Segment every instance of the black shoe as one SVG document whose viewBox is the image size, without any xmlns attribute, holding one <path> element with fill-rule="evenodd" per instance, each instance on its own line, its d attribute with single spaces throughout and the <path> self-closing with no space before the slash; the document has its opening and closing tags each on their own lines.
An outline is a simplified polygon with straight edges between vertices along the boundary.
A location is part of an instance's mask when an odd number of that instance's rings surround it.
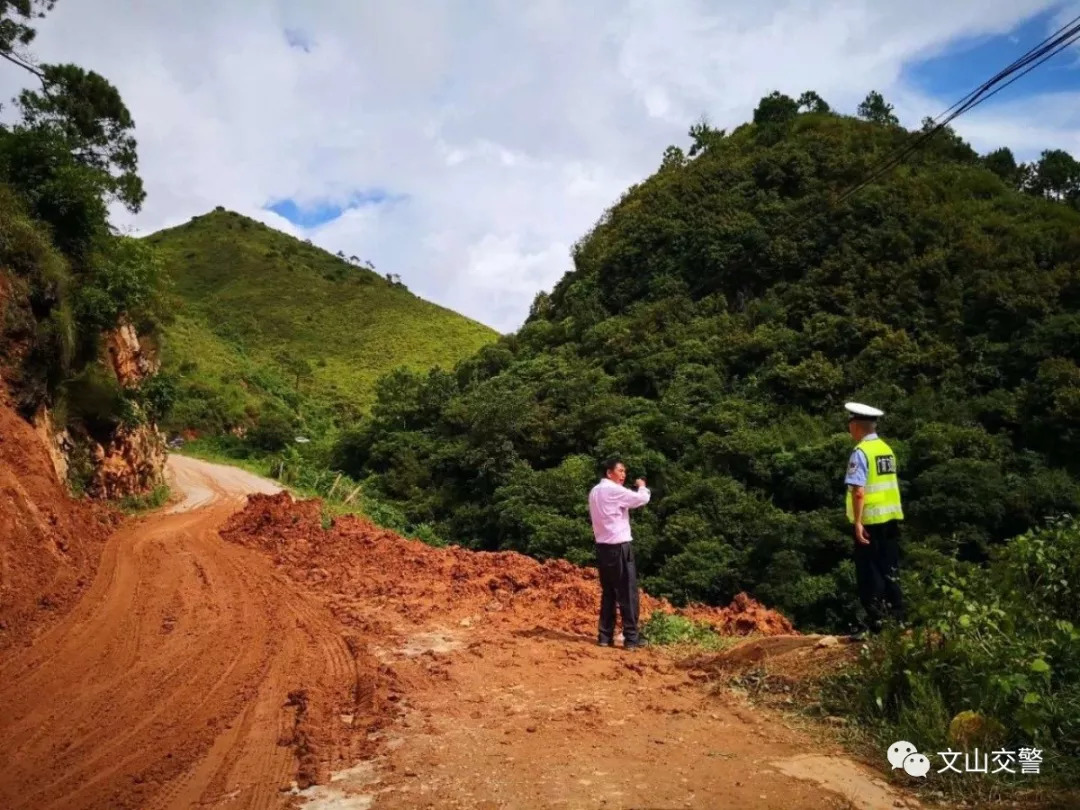
<svg viewBox="0 0 1080 810">
<path fill-rule="evenodd" d="M 650 646 L 647 641 L 639 639 L 640 640 L 629 642 L 625 642 L 623 646 L 624 650 L 634 650 L 646 648 Z"/>
<path fill-rule="evenodd" d="M 609 641 L 597 640 L 597 646 L 602 647 L 614 647 L 615 645 L 613 641 Z"/>
</svg>

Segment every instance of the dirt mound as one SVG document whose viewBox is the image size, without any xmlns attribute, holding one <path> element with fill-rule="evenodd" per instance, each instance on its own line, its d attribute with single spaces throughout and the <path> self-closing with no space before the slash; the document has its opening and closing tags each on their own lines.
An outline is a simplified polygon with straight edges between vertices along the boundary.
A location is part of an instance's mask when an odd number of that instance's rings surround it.
<svg viewBox="0 0 1080 810">
<path fill-rule="evenodd" d="M 707 623 L 720 633 L 726 635 L 744 635 L 759 634 L 767 636 L 782 635 L 798 636 L 791 622 L 781 614 L 760 604 L 745 593 L 738 593 L 729 606 L 721 608 L 695 604 L 678 612 L 690 618 Z"/>
<path fill-rule="evenodd" d="M 0 564 L 0 649 L 30 639 L 69 610 L 92 580 L 101 555 L 103 541 L 118 523 L 118 516 L 104 506 L 72 500 L 58 478 L 48 452 L 33 427 L 15 413 L 5 395 L 0 389 Z"/>
<path fill-rule="evenodd" d="M 561 560 L 541 562 L 514 552 L 477 552 L 456 547 L 436 548 L 402 537 L 357 517 L 338 518 L 329 530 L 323 530 L 319 500 L 293 502 L 287 492 L 276 495 L 251 495 L 247 507 L 232 517 L 221 532 L 226 540 L 265 551 L 293 578 L 320 589 L 340 619 L 362 630 L 377 632 L 386 629 L 380 616 L 389 609 L 404 620 L 418 625 L 432 620 L 470 622 L 482 617 L 490 623 L 535 626 L 571 633 L 592 634 L 595 625 L 599 586 L 595 569 L 583 568 Z M 724 635 L 795 633 L 788 620 L 741 593 L 727 608 L 695 606 L 680 612 L 665 601 L 642 594 L 643 616 L 657 609 L 678 612 L 708 623 Z"/>
<path fill-rule="evenodd" d="M 704 654 L 683 660 L 677 665 L 682 669 L 697 673 L 696 679 L 706 679 L 721 683 L 737 683 L 748 690 L 760 704 L 787 710 L 794 697 L 804 706 L 816 705 L 820 700 L 820 681 L 855 663 L 863 646 L 846 637 L 808 635 L 804 636 L 777 635 L 749 639 L 718 653 Z"/>
<path fill-rule="evenodd" d="M 775 635 L 768 637 L 751 639 L 721 652 L 699 656 L 686 661 L 683 665 L 689 668 L 717 671 L 747 669 L 766 662 L 785 668 L 796 662 L 830 660 L 847 655 L 847 650 L 853 643 L 851 639 L 846 637 L 803 635 Z"/>
</svg>

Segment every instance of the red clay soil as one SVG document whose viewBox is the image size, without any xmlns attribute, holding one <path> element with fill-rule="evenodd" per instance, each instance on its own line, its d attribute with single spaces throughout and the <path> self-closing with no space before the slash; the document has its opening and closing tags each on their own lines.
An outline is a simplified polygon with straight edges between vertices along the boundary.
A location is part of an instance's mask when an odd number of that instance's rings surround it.
<svg viewBox="0 0 1080 810">
<path fill-rule="evenodd" d="M 709 677 L 721 680 L 753 671 L 775 685 L 804 688 L 813 691 L 822 677 L 840 670 L 856 661 L 863 646 L 846 637 L 801 635 L 797 636 L 776 635 L 749 639 L 721 652 L 698 655 L 680 662 L 680 668 L 706 673 Z"/>
<path fill-rule="evenodd" d="M 221 531 L 226 540 L 267 552 L 292 578 L 323 592 L 338 618 L 364 632 L 384 632 L 391 629 L 383 617 L 390 615 L 419 626 L 435 620 L 454 621 L 479 614 L 485 614 L 488 626 L 509 625 L 520 627 L 531 619 L 550 630 L 581 634 L 594 634 L 599 589 L 596 569 L 580 567 L 559 559 L 542 563 L 515 552 L 477 552 L 456 547 L 436 548 L 377 527 L 365 519 L 349 516 L 337 519 L 330 530 L 322 529 L 320 500 L 294 502 L 286 492 L 275 495 L 251 495 L 246 508 L 232 517 Z M 643 617 L 658 609 L 680 613 L 705 622 L 724 635 L 795 634 L 788 619 L 740 593 L 728 608 L 697 606 L 678 611 L 664 600 L 642 594 L 641 609 Z"/>
<path fill-rule="evenodd" d="M 105 540 L 118 523 L 118 516 L 102 505 L 73 500 L 58 479 L 47 452 L 33 427 L 15 413 L 0 385 L 0 651 L 16 644 L 27 643 L 69 611 L 93 580 Z"/>
<path fill-rule="evenodd" d="M 250 497 L 250 506 L 234 515 L 247 488 L 214 466 L 189 461 L 184 488 L 214 493 L 217 502 L 188 512 L 154 514 L 125 524 L 106 541 L 96 577 L 71 611 L 33 641 L 0 654 L 0 807 L 4 810 L 182 810 L 199 807 L 283 810 L 314 798 L 319 808 L 546 808 L 739 807 L 748 810 L 893 810 L 897 800 L 862 769 L 796 731 L 722 696 L 709 695 L 657 650 L 631 652 L 592 645 L 598 590 L 594 572 L 561 562 L 539 563 L 513 553 L 477 554 L 458 549 L 434 549 L 351 518 L 323 531 L 317 502 L 292 503 L 288 495 Z M 729 629 L 784 627 L 786 622 L 745 600 L 731 608 L 695 612 Z M 816 755 L 811 773 L 790 774 L 808 750 Z M 664 603 L 646 599 L 645 611 Z"/>
<path fill-rule="evenodd" d="M 157 515 L 129 522 L 107 540 L 96 579 L 71 612 L 33 643 L 0 657 L 0 743 L 5 765 L 0 771 L 0 808 L 11 810 L 176 810 L 198 807 L 283 808 L 290 788 L 328 782 L 330 774 L 371 755 L 375 745 L 370 736 L 386 722 L 379 664 L 362 641 L 344 631 L 320 604 L 285 579 L 257 552 L 222 542 L 216 531 L 235 504 L 184 513 Z"/>
</svg>

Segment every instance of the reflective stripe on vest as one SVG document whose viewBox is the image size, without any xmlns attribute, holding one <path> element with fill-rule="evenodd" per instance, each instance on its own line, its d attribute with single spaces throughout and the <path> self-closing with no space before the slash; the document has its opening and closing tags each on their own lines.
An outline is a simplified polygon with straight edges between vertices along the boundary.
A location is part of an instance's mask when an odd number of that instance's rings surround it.
<svg viewBox="0 0 1080 810">
<path fill-rule="evenodd" d="M 894 520 L 904 520 L 896 468 L 895 456 L 891 448 L 881 439 L 870 439 L 859 443 L 856 448 L 863 452 L 868 462 L 867 481 L 863 488 L 864 498 L 862 518 L 865 525 L 879 524 Z M 854 522 L 853 498 L 849 486 L 846 496 L 846 511 L 849 522 Z"/>
</svg>

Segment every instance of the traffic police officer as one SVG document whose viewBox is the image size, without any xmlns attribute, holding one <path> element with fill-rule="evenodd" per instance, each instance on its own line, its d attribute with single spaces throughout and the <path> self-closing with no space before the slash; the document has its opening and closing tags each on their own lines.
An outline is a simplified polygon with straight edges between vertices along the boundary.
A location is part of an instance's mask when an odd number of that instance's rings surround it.
<svg viewBox="0 0 1080 810">
<path fill-rule="evenodd" d="M 846 514 L 854 529 L 854 559 L 859 597 L 867 614 L 869 630 L 878 632 L 886 615 L 902 622 L 904 615 L 902 595 L 898 579 L 900 524 L 903 518 L 895 455 L 892 450 L 877 434 L 876 420 L 884 414 L 881 410 L 859 403 L 850 402 L 844 405 L 849 414 L 849 433 L 857 445 L 850 457 L 845 481 L 847 485 Z"/>
</svg>

